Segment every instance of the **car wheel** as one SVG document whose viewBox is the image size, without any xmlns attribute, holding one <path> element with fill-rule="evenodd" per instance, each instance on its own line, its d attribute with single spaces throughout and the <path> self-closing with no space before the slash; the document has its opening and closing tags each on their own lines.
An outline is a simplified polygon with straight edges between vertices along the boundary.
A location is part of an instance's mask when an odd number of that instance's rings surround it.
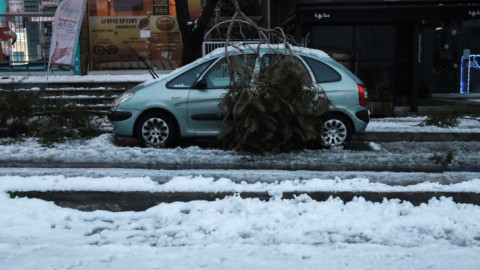
<svg viewBox="0 0 480 270">
<path fill-rule="evenodd" d="M 322 139 L 324 146 L 328 147 L 332 147 L 345 145 L 349 142 L 352 132 L 351 124 L 349 122 L 345 117 L 338 115 L 334 115 L 327 117 L 324 123 L 324 129 L 322 135 Z"/>
<path fill-rule="evenodd" d="M 156 148 L 169 147 L 174 145 L 177 139 L 178 133 L 175 124 L 174 120 L 168 115 L 164 113 L 158 112 L 152 112 L 144 115 L 140 117 L 138 124 L 136 127 L 136 135 L 139 140 L 141 145 L 147 147 L 152 147 Z"/>
</svg>

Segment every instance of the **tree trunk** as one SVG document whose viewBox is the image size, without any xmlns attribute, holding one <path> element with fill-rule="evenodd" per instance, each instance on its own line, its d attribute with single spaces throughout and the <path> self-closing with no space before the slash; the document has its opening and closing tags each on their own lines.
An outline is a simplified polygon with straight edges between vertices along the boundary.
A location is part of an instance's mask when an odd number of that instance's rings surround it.
<svg viewBox="0 0 480 270">
<path fill-rule="evenodd" d="M 182 60 L 182 65 L 185 65 L 194 61 L 202 56 L 202 44 L 207 25 L 212 15 L 219 0 L 204 0 L 202 6 L 202 11 L 199 18 L 196 21 L 192 22 L 190 17 L 188 5 L 188 0 L 175 0 L 176 8 L 177 18 L 182 36 L 183 47 Z"/>
<path fill-rule="evenodd" d="M 183 45 L 182 62 L 182 66 L 192 62 L 201 57 L 202 57 L 202 49 L 203 37 L 203 33 L 196 32 L 192 32 L 192 33 L 186 36 L 182 35 Z"/>
</svg>

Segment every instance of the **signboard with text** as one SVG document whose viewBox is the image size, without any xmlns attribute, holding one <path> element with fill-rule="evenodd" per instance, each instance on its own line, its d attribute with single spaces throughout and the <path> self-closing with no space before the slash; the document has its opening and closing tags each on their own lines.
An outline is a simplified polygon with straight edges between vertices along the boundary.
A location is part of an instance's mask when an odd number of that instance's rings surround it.
<svg viewBox="0 0 480 270">
<path fill-rule="evenodd" d="M 148 61 L 156 69 L 172 69 L 178 67 L 181 60 L 183 47 L 180 29 L 176 17 L 175 0 L 133 0 L 129 2 L 132 6 L 128 12 L 128 3 L 123 0 L 89 0 L 89 31 L 91 68 L 95 70 L 112 69 L 126 69 L 143 68 L 142 58 Z M 189 9 L 194 12 L 192 18 L 198 17 L 201 9 L 201 0 L 189 0 Z M 116 3 L 121 3 L 121 7 L 115 7 Z"/>
<path fill-rule="evenodd" d="M 169 1 L 167 0 L 153 0 L 153 14 L 156 15 L 169 15 Z"/>
<path fill-rule="evenodd" d="M 137 62 L 138 58 L 136 54 L 148 60 L 177 60 L 181 59 L 182 49 L 182 44 L 180 31 L 175 17 L 171 16 L 155 16 L 117 16 L 113 17 L 99 16 L 90 18 L 90 33 L 91 57 L 94 70 L 112 68 L 108 63 L 117 62 L 122 62 L 121 66 L 115 68 L 132 68 L 135 64 L 130 62 Z M 150 37 L 142 37 L 142 32 L 145 33 L 145 29 L 149 29 Z"/>
<path fill-rule="evenodd" d="M 58 7 L 56 11 L 54 21 L 52 25 L 53 31 L 50 48 L 49 59 L 48 66 L 54 65 L 73 66 L 74 55 L 76 55 L 77 46 L 80 29 L 84 11 L 87 0 L 63 0 Z"/>
</svg>

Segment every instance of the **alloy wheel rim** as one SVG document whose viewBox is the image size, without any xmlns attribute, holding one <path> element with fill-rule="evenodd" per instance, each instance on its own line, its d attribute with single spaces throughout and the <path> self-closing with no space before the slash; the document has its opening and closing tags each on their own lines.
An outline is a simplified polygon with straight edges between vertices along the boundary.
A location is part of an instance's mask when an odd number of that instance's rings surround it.
<svg viewBox="0 0 480 270">
<path fill-rule="evenodd" d="M 342 145 L 345 141 L 347 137 L 347 128 L 343 122 L 339 120 L 335 119 L 331 119 L 327 121 L 326 121 L 324 125 L 324 129 L 323 133 L 322 138 L 323 141 L 326 146 L 338 146 Z"/>
<path fill-rule="evenodd" d="M 142 136 L 146 143 L 152 146 L 159 146 L 165 143 L 169 135 L 169 130 L 168 126 L 165 121 L 159 118 L 150 118 L 143 124 L 142 129 Z"/>
</svg>

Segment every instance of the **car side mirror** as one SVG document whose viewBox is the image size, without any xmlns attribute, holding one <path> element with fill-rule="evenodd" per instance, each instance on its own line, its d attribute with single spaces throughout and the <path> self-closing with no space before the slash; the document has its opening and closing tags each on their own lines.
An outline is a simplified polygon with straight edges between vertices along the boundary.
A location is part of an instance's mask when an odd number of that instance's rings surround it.
<svg viewBox="0 0 480 270">
<path fill-rule="evenodd" d="M 207 80 L 206 78 L 202 78 L 202 79 L 196 82 L 193 88 L 196 89 L 202 90 L 207 88 L 208 87 Z"/>
</svg>

